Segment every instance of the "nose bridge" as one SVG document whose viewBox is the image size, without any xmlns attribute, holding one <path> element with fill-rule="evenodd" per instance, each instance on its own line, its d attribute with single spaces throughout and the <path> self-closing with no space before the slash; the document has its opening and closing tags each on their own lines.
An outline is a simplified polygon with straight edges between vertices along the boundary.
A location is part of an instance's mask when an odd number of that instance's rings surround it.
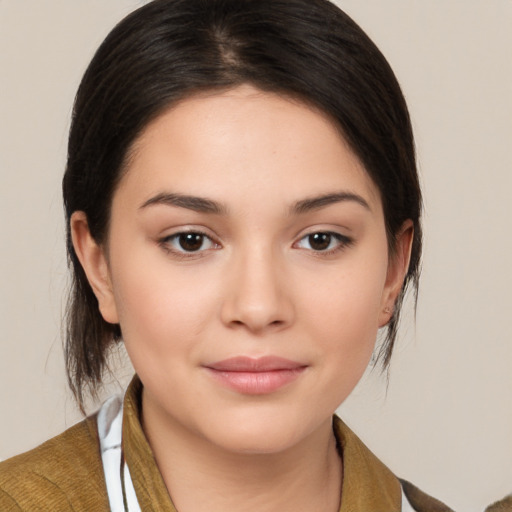
<svg viewBox="0 0 512 512">
<path fill-rule="evenodd" d="M 233 326 L 245 326 L 249 331 L 258 332 L 268 329 L 275 329 L 282 328 L 291 322 L 293 314 L 293 309 L 283 276 L 283 267 L 279 255 L 268 243 L 240 249 L 234 257 L 229 270 L 230 276 L 223 306 L 223 321 Z"/>
</svg>

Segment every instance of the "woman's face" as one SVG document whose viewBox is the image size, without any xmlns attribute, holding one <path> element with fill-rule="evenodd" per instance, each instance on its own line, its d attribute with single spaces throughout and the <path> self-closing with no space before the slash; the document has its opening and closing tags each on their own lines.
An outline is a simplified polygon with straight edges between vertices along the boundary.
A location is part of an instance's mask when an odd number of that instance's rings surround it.
<svg viewBox="0 0 512 512">
<path fill-rule="evenodd" d="M 330 426 L 332 414 L 353 389 L 367 366 L 379 328 L 390 319 L 387 311 L 398 292 L 406 265 L 399 259 L 389 262 L 382 206 L 378 191 L 329 118 L 303 104 L 244 85 L 227 92 L 196 96 L 179 103 L 150 124 L 137 141 L 127 171 L 114 195 L 106 260 L 96 259 L 100 284 L 95 285 L 103 316 L 109 322 L 119 322 L 128 353 L 144 386 L 143 408 L 145 421 L 152 418 L 227 450 L 246 453 L 265 453 L 283 450 Z"/>
</svg>

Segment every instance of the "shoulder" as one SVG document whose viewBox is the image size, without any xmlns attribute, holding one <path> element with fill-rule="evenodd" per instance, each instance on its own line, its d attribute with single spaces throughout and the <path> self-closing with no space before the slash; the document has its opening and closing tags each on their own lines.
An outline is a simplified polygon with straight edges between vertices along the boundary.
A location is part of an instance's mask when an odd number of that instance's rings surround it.
<svg viewBox="0 0 512 512">
<path fill-rule="evenodd" d="M 103 475 L 95 417 L 90 417 L 67 430 L 63 433 L 30 451 L 0 463 L 0 511 L 35 511 L 40 510 L 67 511 L 108 510 L 108 503 Z"/>
<path fill-rule="evenodd" d="M 419 490 L 418 488 L 406 481 L 398 479 L 395 475 L 383 462 L 379 460 L 359 438 L 339 417 L 334 416 L 334 431 L 343 461 L 344 480 L 342 490 L 344 498 L 347 502 L 357 504 L 346 510 L 400 510 L 401 504 L 404 511 L 423 512 L 453 512 L 449 507 Z M 365 489 L 364 497 L 360 491 L 361 487 Z"/>
<path fill-rule="evenodd" d="M 487 508 L 486 507 L 485 512 L 511 512 L 512 510 L 512 494 L 510 494 L 502 500 L 499 501 L 494 503 Z"/>
<path fill-rule="evenodd" d="M 436 499 L 429 496 L 416 487 L 412 484 L 404 480 L 400 480 L 401 485 L 405 496 L 414 510 L 417 512 L 453 512 L 453 510 Z"/>
</svg>

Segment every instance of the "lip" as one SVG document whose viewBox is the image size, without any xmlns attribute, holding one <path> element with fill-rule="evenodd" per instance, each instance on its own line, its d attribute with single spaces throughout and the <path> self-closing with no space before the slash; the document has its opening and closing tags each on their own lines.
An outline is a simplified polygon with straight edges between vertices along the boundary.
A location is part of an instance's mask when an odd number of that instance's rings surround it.
<svg viewBox="0 0 512 512">
<path fill-rule="evenodd" d="M 238 356 L 209 364 L 203 365 L 210 375 L 223 385 L 242 394 L 257 395 L 271 394 L 297 379 L 307 367 L 305 364 L 276 356 L 266 356 L 258 358 L 254 358 L 243 356 Z"/>
</svg>

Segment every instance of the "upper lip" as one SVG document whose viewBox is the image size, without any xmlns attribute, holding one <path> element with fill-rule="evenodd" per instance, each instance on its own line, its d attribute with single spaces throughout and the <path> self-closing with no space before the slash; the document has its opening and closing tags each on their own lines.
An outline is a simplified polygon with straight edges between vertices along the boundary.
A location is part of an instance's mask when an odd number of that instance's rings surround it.
<svg viewBox="0 0 512 512">
<path fill-rule="evenodd" d="M 255 358 L 244 356 L 237 356 L 205 365 L 206 367 L 217 371 L 236 372 L 264 372 L 282 370 L 291 370 L 303 368 L 308 365 L 284 358 L 275 356 L 267 356 Z"/>
</svg>

